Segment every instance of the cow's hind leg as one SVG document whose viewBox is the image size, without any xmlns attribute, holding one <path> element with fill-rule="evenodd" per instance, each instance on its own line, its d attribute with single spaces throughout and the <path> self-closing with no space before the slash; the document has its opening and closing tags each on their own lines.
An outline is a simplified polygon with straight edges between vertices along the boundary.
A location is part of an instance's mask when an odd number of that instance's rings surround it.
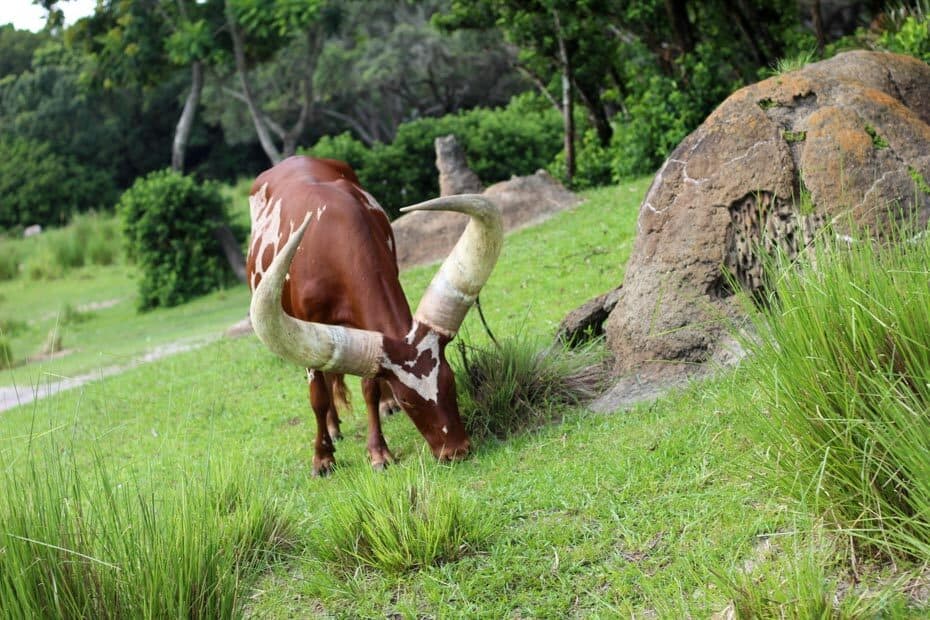
<svg viewBox="0 0 930 620">
<path fill-rule="evenodd" d="M 381 387 L 378 380 L 366 378 L 362 380 L 362 389 L 367 411 L 368 431 L 367 447 L 373 469 L 382 470 L 389 464 L 394 462 L 394 457 L 387 446 L 382 433 L 379 411 L 379 404 L 381 393 Z"/>
<path fill-rule="evenodd" d="M 379 403 L 379 411 L 380 415 L 385 416 L 392 415 L 401 410 L 399 405 L 395 398 L 392 390 L 386 381 L 379 381 L 379 385 L 381 392 Z"/>
<path fill-rule="evenodd" d="M 313 471 L 313 476 L 325 476 L 332 472 L 335 464 L 334 454 L 335 450 L 328 426 L 328 414 L 333 405 L 333 401 L 329 383 L 323 373 L 308 370 L 309 394 L 310 404 L 316 418 L 317 430 L 314 448 Z"/>
</svg>

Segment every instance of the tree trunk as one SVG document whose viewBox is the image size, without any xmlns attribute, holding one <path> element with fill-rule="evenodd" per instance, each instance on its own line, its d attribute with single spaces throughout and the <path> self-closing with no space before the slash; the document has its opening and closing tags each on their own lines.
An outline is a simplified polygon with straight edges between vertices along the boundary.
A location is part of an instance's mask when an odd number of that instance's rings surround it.
<svg viewBox="0 0 930 620">
<path fill-rule="evenodd" d="M 172 169 L 183 174 L 185 162 L 186 151 L 203 88 L 204 78 L 204 71 L 203 62 L 198 60 L 193 62 L 191 66 L 191 90 L 186 99 L 184 107 L 176 129 L 172 147 Z"/>
<path fill-rule="evenodd" d="M 590 85 L 586 88 L 583 84 L 574 83 L 573 87 L 578 94 L 584 106 L 588 111 L 588 115 L 590 120 L 593 125 L 598 136 L 599 144 L 606 147 L 610 144 L 613 134 L 613 128 L 610 122 L 608 113 L 605 107 L 600 94 L 599 85 Z"/>
<path fill-rule="evenodd" d="M 558 11 L 553 11 L 555 26 L 558 42 L 562 73 L 561 77 L 562 93 L 562 100 L 561 105 L 563 117 L 564 135 L 564 144 L 566 163 L 566 183 L 571 186 L 576 169 L 575 152 L 575 134 L 572 78 L 573 74 L 571 60 L 562 31 Z"/>
<path fill-rule="evenodd" d="M 227 3 L 227 20 L 232 40 L 236 69 L 239 76 L 247 106 L 253 121 L 259 141 L 262 147 L 272 164 L 277 164 L 282 160 L 282 156 L 275 145 L 262 118 L 248 79 L 243 36 Z"/>
<path fill-rule="evenodd" d="M 813 0 L 811 11 L 813 24 L 817 41 L 817 47 L 818 57 L 823 58 L 826 39 L 823 21 L 823 17 L 820 0 Z"/>
<path fill-rule="evenodd" d="M 677 46 L 679 47 L 680 53 L 684 54 L 693 51 L 695 43 L 691 23 L 688 17 L 686 5 L 686 0 L 665 0 L 665 10 L 673 31 Z"/>
<path fill-rule="evenodd" d="M 223 224 L 214 229 L 214 235 L 220 244 L 228 263 L 239 281 L 247 285 L 247 275 L 245 258 L 241 249 L 230 228 L 227 224 Z"/>
</svg>

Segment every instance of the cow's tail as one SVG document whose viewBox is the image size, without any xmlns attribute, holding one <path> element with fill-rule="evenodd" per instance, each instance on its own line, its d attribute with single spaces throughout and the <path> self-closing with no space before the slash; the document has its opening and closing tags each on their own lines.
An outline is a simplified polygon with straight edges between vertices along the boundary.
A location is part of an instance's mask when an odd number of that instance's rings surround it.
<svg viewBox="0 0 930 620">
<path fill-rule="evenodd" d="M 337 411 L 341 415 L 347 413 L 351 413 L 351 394 L 345 383 L 343 375 L 335 375 L 332 380 L 332 395 L 333 403 Z"/>
</svg>

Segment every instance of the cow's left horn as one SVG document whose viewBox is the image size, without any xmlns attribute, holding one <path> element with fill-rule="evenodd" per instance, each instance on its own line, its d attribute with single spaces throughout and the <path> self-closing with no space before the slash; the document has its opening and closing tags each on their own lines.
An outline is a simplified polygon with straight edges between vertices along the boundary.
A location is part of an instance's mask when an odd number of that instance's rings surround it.
<svg viewBox="0 0 930 620">
<path fill-rule="evenodd" d="M 383 348 L 383 338 L 381 333 L 299 320 L 287 315 L 282 308 L 282 289 L 291 263 L 311 218 L 309 214 L 303 224 L 293 232 L 285 245 L 273 260 L 253 293 L 250 308 L 250 316 L 255 333 L 272 352 L 303 367 L 337 373 L 364 376 L 373 376 L 379 371 Z"/>
<path fill-rule="evenodd" d="M 439 198 L 403 208 L 402 212 L 424 210 L 461 212 L 470 216 L 470 221 L 457 243 L 434 277 L 422 298 L 415 314 L 417 320 L 452 337 L 456 334 L 466 314 L 489 277 L 500 253 L 503 240 L 502 216 L 498 207 L 485 197 L 475 194 L 463 194 Z"/>
</svg>

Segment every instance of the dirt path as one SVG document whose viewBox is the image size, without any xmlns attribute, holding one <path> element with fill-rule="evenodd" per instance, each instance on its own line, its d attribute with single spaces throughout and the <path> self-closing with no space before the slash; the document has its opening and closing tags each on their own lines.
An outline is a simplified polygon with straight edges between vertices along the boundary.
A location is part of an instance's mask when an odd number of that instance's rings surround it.
<svg viewBox="0 0 930 620">
<path fill-rule="evenodd" d="M 48 374 L 44 375 L 42 382 L 34 385 L 8 386 L 0 386 L 0 412 L 39 400 L 58 393 L 83 386 L 88 383 L 118 374 L 147 363 L 180 353 L 197 349 L 217 340 L 222 336 L 216 336 L 192 340 L 184 340 L 159 346 L 125 364 L 102 367 L 88 373 L 70 377 Z"/>
</svg>

